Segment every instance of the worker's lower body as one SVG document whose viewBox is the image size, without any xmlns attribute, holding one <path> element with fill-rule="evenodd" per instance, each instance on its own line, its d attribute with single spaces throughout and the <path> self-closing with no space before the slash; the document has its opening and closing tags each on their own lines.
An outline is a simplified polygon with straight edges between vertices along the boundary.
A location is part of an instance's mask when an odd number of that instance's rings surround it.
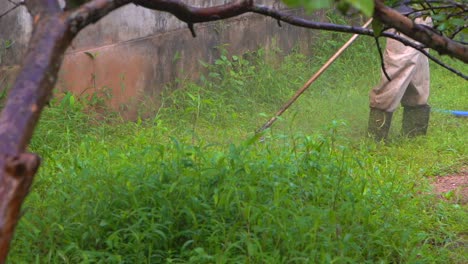
<svg viewBox="0 0 468 264">
<path fill-rule="evenodd" d="M 387 39 L 387 44 L 384 56 L 385 69 L 391 80 L 389 82 L 383 72 L 380 84 L 372 89 L 370 93 L 370 109 L 368 133 L 378 141 L 387 139 L 392 120 L 393 113 L 400 104 L 404 107 L 402 131 L 403 135 L 410 137 L 426 134 L 428 126 L 430 113 L 430 106 L 428 105 L 429 89 L 429 63 L 427 57 L 418 51 L 410 47 L 406 46 L 395 40 L 391 39 Z"/>
<path fill-rule="evenodd" d="M 430 116 L 430 106 L 426 104 L 427 105 L 412 106 L 408 106 L 404 107 L 403 115 L 402 128 L 402 135 L 409 137 L 413 137 L 423 135 L 425 135 L 427 132 Z M 390 112 L 371 107 L 370 111 L 368 127 L 368 134 L 373 137 L 376 141 L 387 140 L 390 127 L 392 122 L 393 112 Z"/>
</svg>

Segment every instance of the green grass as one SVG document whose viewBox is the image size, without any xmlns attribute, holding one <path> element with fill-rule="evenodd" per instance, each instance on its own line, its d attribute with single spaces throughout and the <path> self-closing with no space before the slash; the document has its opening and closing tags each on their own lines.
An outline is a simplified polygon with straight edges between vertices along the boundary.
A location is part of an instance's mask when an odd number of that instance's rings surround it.
<svg viewBox="0 0 468 264">
<path fill-rule="evenodd" d="M 181 89 L 164 95 L 163 107 L 149 119 L 129 123 L 114 116 L 98 116 L 83 110 L 85 103 L 68 94 L 45 111 L 30 148 L 43 157 L 43 163 L 23 209 L 25 213 L 18 226 L 9 258 L 10 263 L 466 263 L 466 206 L 437 199 L 430 185 L 433 176 L 456 172 L 467 165 L 466 146 L 467 120 L 454 118 L 442 111 L 433 113 L 428 136 L 410 140 L 398 136 L 400 121 L 398 114 L 392 129 L 392 142 L 386 145 L 378 144 L 364 137 L 367 122 L 369 89 L 379 81 L 379 64 L 372 40 L 361 38 L 263 135 L 263 143 L 253 133 L 320 67 L 344 40 L 340 35 L 333 34 L 326 37 L 320 46 L 314 46 L 315 57 L 292 53 L 276 64 L 266 64 L 261 50 L 245 57 L 224 55 L 213 65 L 207 65 L 209 73 L 198 82 L 179 82 Z M 432 106 L 437 109 L 466 110 L 466 82 L 432 64 Z"/>
</svg>

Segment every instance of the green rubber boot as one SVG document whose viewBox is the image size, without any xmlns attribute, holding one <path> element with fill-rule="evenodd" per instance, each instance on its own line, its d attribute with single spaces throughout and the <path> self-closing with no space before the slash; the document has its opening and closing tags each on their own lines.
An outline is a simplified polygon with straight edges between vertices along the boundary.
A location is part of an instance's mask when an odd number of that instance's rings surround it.
<svg viewBox="0 0 468 264">
<path fill-rule="evenodd" d="M 421 106 L 405 106 L 404 108 L 402 126 L 402 132 L 404 136 L 410 137 L 414 137 L 424 135 L 426 135 L 428 127 L 430 115 L 430 111 L 431 107 L 428 105 L 423 105 Z"/>
<path fill-rule="evenodd" d="M 389 132 L 392 118 L 393 114 L 393 112 L 388 112 L 374 108 L 370 108 L 370 112 L 368 126 L 368 132 L 369 136 L 373 137 L 376 141 L 386 140 Z"/>
</svg>

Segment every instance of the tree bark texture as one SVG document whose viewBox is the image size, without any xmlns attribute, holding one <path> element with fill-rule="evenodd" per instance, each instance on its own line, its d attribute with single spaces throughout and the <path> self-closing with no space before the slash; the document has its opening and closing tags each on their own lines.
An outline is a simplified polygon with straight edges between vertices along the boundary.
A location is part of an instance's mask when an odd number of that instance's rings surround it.
<svg viewBox="0 0 468 264">
<path fill-rule="evenodd" d="M 20 215 L 21 205 L 28 192 L 34 176 L 39 166 L 39 157 L 25 152 L 39 118 L 42 109 L 49 99 L 63 55 L 72 38 L 63 16 L 59 11 L 58 4 L 50 1 L 35 1 L 27 7 L 33 15 L 34 21 L 34 31 L 29 44 L 29 49 L 23 61 L 21 70 L 9 94 L 7 101 L 0 117 L 0 263 L 4 263 L 8 252 L 9 246 L 15 227 Z"/>
</svg>

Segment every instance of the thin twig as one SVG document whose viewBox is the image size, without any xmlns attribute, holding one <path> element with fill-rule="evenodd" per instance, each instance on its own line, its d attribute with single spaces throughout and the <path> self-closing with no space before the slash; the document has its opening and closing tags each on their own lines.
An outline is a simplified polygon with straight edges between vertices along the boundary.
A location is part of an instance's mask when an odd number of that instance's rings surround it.
<svg viewBox="0 0 468 264">
<path fill-rule="evenodd" d="M 451 34 L 450 38 L 453 39 L 457 36 L 456 35 L 463 31 L 464 29 L 468 28 L 468 26 L 463 26 L 461 27 L 460 27 Z M 458 42 L 461 43 L 463 42 Z"/>
<path fill-rule="evenodd" d="M 265 6 L 255 6 L 252 8 L 253 12 L 269 16 L 275 19 L 280 20 L 289 24 L 294 25 L 300 27 L 332 31 L 358 34 L 370 36 L 374 37 L 374 32 L 370 29 L 359 27 L 354 27 L 350 26 L 316 22 L 293 16 L 289 15 L 277 10 L 275 10 Z M 408 46 L 412 47 L 416 49 L 432 60 L 436 63 L 452 72 L 466 80 L 468 76 L 453 68 L 447 65 L 441 61 L 424 50 L 425 47 L 423 47 L 414 42 L 402 37 L 398 35 L 387 32 L 382 32 L 380 36 L 389 37 L 398 41 Z M 436 33 L 432 29 L 431 32 Z M 428 27 L 427 30 L 431 30 Z"/>
<path fill-rule="evenodd" d="M 172 14 L 182 21 L 188 23 L 199 23 L 220 20 L 251 12 L 271 17 L 289 24 L 300 27 L 338 32 L 351 33 L 372 36 L 374 31 L 357 27 L 327 23 L 317 22 L 305 19 L 282 12 L 267 6 L 255 4 L 253 0 L 245 0 L 212 7 L 195 7 L 178 0 L 117 0 L 113 1 L 103 0 L 93 0 L 72 11 L 69 16 L 75 26 L 75 30 L 79 30 L 91 23 L 93 23 L 117 8 L 129 3 L 133 3 L 154 10 L 164 11 Z M 463 50 L 460 44 L 450 39 L 439 34 L 435 35 L 433 31 L 421 26 L 409 27 L 409 19 L 381 4 L 377 0 L 376 9 L 376 14 L 379 19 L 383 17 L 388 22 L 392 19 L 397 19 L 396 23 L 386 23 L 390 26 L 395 27 L 397 23 L 400 31 L 404 30 L 406 34 L 417 38 L 415 40 L 427 45 L 442 54 L 449 54 L 460 60 L 468 62 L 468 56 Z M 414 46 L 416 45 L 408 43 L 405 45 Z M 396 39 L 401 42 L 401 37 Z"/>
<path fill-rule="evenodd" d="M 381 67 L 382 71 L 384 74 L 386 78 L 390 83 L 391 79 L 388 74 L 385 68 L 385 64 L 384 61 L 381 47 L 379 42 L 378 37 L 374 37 L 376 43 L 377 49 L 379 53 L 379 57 L 381 62 Z"/>
<path fill-rule="evenodd" d="M 22 1 L 18 3 L 15 2 L 11 0 L 6 0 L 9 2 L 15 5 L 20 5 L 24 4 L 24 1 Z"/>
<path fill-rule="evenodd" d="M 435 11 L 431 4 L 427 1 L 424 1 L 424 3 L 426 3 L 428 7 L 428 9 L 432 11 L 434 14 L 435 12 Z"/>
<path fill-rule="evenodd" d="M 457 70 L 449 66 L 425 50 L 427 48 L 421 45 L 418 45 L 415 43 L 396 34 L 387 32 L 382 32 L 381 35 L 382 36 L 394 39 L 401 42 L 403 44 L 411 47 L 417 50 L 430 59 L 442 67 L 461 77 L 466 80 L 468 80 L 468 76 Z"/>
<path fill-rule="evenodd" d="M 4 16 L 5 16 L 9 13 L 16 9 L 18 7 L 24 5 L 24 2 L 16 3 L 10 0 L 7 1 L 11 3 L 14 5 L 14 6 L 5 12 L 0 15 L 0 19 Z"/>
</svg>

